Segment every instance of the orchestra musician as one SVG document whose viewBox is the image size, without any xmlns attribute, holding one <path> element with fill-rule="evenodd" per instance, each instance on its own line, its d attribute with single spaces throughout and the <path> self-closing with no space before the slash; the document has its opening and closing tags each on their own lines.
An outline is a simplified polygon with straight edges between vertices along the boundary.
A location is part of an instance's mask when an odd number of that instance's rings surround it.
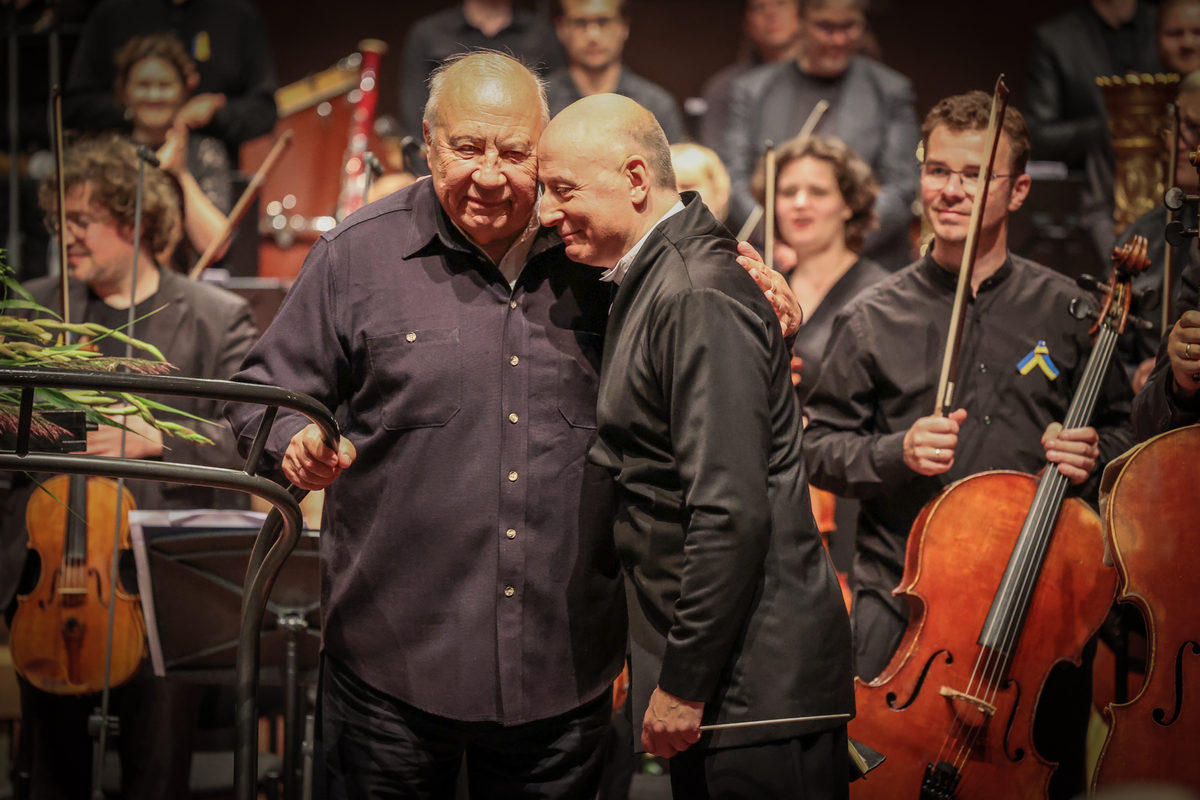
<svg viewBox="0 0 1200 800">
<path fill-rule="evenodd" d="M 1060 424 L 1087 360 L 1089 321 L 1076 319 L 1066 311 L 1076 291 L 1070 279 L 1008 251 L 1008 218 L 1026 199 L 1032 182 L 1025 171 L 1030 139 L 1021 113 L 1009 106 L 1005 115 L 973 269 L 955 409 L 947 417 L 933 414 L 940 365 L 984 151 L 991 98 L 980 91 L 942 99 L 927 115 L 922 128 L 921 196 L 934 237 L 928 254 L 899 273 L 865 290 L 839 313 L 822 360 L 822 374 L 807 403 L 806 458 L 815 486 L 861 500 L 852 577 L 856 671 L 865 681 L 877 676 L 888 662 L 905 631 L 909 608 L 891 593 L 901 579 L 908 533 L 920 509 L 948 483 L 983 470 L 1010 469 L 1036 473 L 1047 460 L 1090 498 L 1097 467 L 1129 447 L 1129 384 L 1118 364 L 1109 367 L 1092 426 L 1065 430 Z M 1077 723 L 1065 738 L 1074 749 L 1075 766 L 1055 772 L 1055 780 L 1067 781 L 1052 796 L 1068 796 L 1083 787 L 1082 730 L 1090 704 L 1084 676 L 1062 677 L 1071 689 L 1044 692 L 1074 699 L 1073 711 L 1063 715 Z"/>
<path fill-rule="evenodd" d="M 133 280 L 134 207 L 138 166 L 134 145 L 117 135 L 81 141 L 64 154 L 66 244 L 71 320 L 124 329 L 132 295 L 139 320 L 132 335 L 159 348 L 182 376 L 203 378 L 229 378 L 256 336 L 248 303 L 235 295 L 212 285 L 193 282 L 163 266 L 154 255 L 166 249 L 179 224 L 179 199 L 167 175 L 146 167 L 136 286 Z M 144 663 L 140 674 L 112 692 L 112 707 L 122 723 L 118 740 L 124 798 L 187 798 L 189 768 L 200 703 L 198 688 L 152 676 Z M 21 680 L 22 726 L 17 771 L 27 776 L 34 798 L 74 800 L 90 797 L 92 745 L 87 722 L 98 701 L 97 695 L 61 696 L 44 693 Z M 124 456 L 228 467 L 240 466 L 231 435 L 223 425 L 204 426 L 202 431 L 216 442 L 210 447 L 173 438 L 164 442 L 162 433 L 135 416 L 122 420 L 132 431 L 126 438 Z M 0 600 L 10 620 L 22 579 L 26 542 L 25 505 L 35 488 L 27 481 L 0 495 L 3 512 L 0 547 Z M 128 484 L 139 509 L 244 508 L 245 495 L 203 487 L 133 480 Z M 107 456 L 121 455 L 121 429 L 103 425 L 87 434 L 87 454 Z M 59 279 L 36 279 L 25 286 L 39 304 L 51 309 L 60 308 Z M 219 419 L 219 402 L 179 397 L 172 406 L 213 421 Z M 58 189 L 53 176 L 41 186 L 40 205 L 57 229 Z M 110 337 L 96 342 L 103 354 L 121 356 L 126 347 Z M 122 573 L 132 591 L 131 574 Z"/>
</svg>

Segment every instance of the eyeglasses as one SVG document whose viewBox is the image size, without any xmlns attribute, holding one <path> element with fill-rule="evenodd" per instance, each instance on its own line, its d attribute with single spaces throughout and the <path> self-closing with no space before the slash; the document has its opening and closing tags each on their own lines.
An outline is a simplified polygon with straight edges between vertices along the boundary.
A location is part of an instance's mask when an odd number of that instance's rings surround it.
<svg viewBox="0 0 1200 800">
<path fill-rule="evenodd" d="M 960 170 L 955 170 L 940 164 L 926 164 L 922 166 L 921 177 L 924 184 L 932 190 L 940 190 L 947 185 L 952 175 L 957 175 L 965 193 L 972 196 L 976 193 L 980 177 L 980 167 L 966 167 Z M 1011 177 L 1012 173 L 992 173 L 992 178 L 997 179 Z"/>
<path fill-rule="evenodd" d="M 69 212 L 65 215 L 67 228 L 78 238 L 85 236 L 89 227 L 93 224 L 107 222 L 108 218 L 93 216 L 80 212 Z M 59 217 L 57 212 L 49 212 L 45 215 L 44 220 L 47 230 L 53 235 L 57 236 L 59 232 Z"/>
<path fill-rule="evenodd" d="M 569 16 L 565 18 L 567 25 L 577 32 L 586 32 L 593 24 L 602 30 L 606 30 L 616 25 L 621 21 L 621 17 L 615 16 L 575 17 Z"/>
</svg>

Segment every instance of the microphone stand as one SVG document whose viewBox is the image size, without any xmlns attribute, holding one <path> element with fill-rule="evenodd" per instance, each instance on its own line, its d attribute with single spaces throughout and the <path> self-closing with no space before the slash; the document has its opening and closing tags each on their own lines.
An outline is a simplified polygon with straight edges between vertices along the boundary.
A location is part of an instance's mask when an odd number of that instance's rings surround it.
<svg viewBox="0 0 1200 800">
<path fill-rule="evenodd" d="M 104 759 L 109 731 L 118 732 L 119 721 L 109 714 L 111 661 L 116 603 L 109 601 L 104 676 L 100 706 L 89 718 L 89 731 L 94 739 L 92 766 L 92 800 L 103 800 L 102 776 Z M 138 283 L 138 265 L 141 246 L 145 163 L 158 167 L 160 162 L 154 152 L 144 145 L 137 146 L 138 167 L 135 196 L 133 243 L 128 313 L 124 334 L 133 338 L 136 319 L 136 294 Z M 120 476 L 117 480 L 115 519 L 112 547 L 111 572 L 109 579 L 110 592 L 115 594 L 118 583 L 121 522 L 128 510 L 122 508 L 126 478 Z M 125 459 L 128 430 L 123 425 L 120 438 L 119 457 Z M 132 344 L 126 339 L 125 358 L 132 358 Z"/>
</svg>

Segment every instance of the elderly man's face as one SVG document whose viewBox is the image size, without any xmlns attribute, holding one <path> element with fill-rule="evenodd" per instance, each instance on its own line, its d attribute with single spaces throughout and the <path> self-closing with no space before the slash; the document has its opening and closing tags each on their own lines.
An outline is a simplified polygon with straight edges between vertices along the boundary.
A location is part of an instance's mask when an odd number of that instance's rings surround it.
<svg viewBox="0 0 1200 800">
<path fill-rule="evenodd" d="M 582 147 L 570 131 L 552 127 L 539 143 L 539 176 L 544 188 L 539 210 L 541 225 L 555 226 L 566 247 L 566 253 L 573 261 L 598 267 L 611 268 L 632 245 L 630 234 L 636 222 L 631 199 L 631 186 L 615 153 L 596 147 Z"/>
<path fill-rule="evenodd" d="M 544 124 L 535 86 L 529 81 L 488 79 L 479 81 L 463 81 L 444 87 L 434 128 L 425 130 L 431 175 L 438 198 L 452 220 L 495 260 L 518 238 L 531 219 L 536 198 L 537 181 L 536 146 Z"/>
</svg>

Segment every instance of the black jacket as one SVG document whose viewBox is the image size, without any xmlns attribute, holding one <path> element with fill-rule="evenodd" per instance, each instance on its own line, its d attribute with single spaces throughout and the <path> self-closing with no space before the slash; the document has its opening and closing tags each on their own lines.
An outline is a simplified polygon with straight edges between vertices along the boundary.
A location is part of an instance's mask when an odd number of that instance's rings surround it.
<svg viewBox="0 0 1200 800">
<path fill-rule="evenodd" d="M 685 194 L 686 209 L 661 223 L 644 243 L 617 292 L 608 323 L 597 411 L 600 440 L 589 456 L 616 476 L 619 500 L 614 533 L 625 570 L 631 632 L 634 721 L 641 721 L 654 685 L 685 699 L 705 702 L 704 723 L 745 721 L 853 711 L 849 623 L 831 562 L 813 522 L 801 452 L 801 418 L 789 375 L 786 349 L 775 314 L 751 278 L 735 263 L 735 242 L 692 192 Z M 706 734 L 698 746 L 733 746 L 822 730 L 839 723 L 827 722 L 765 726 Z"/>
</svg>

